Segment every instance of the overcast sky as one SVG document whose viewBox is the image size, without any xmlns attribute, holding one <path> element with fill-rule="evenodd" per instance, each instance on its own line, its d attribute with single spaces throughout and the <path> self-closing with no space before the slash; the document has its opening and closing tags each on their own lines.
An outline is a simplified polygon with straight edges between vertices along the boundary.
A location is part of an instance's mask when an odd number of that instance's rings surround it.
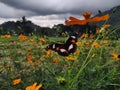
<svg viewBox="0 0 120 90">
<path fill-rule="evenodd" d="M 85 11 L 92 11 L 94 16 L 97 12 L 99 10 L 103 11 L 111 9 L 113 7 L 120 5 L 120 0 L 0 0 L 0 24 L 4 22 L 4 21 L 13 20 L 17 20 L 21 19 L 22 16 L 26 16 L 27 19 L 30 20 L 36 24 L 42 26 L 53 26 L 54 24 L 63 23 L 64 23 L 65 19 L 72 15 L 78 18 L 82 18 L 81 14 Z"/>
</svg>

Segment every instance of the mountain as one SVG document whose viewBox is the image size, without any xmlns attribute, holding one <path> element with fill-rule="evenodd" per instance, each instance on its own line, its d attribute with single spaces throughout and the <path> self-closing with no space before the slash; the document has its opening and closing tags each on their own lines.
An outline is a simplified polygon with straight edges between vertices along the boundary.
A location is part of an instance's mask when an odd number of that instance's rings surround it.
<svg viewBox="0 0 120 90">
<path fill-rule="evenodd" d="M 0 25 L 0 35 L 9 34 L 7 33 L 11 34 L 15 34 L 18 35 L 22 33 L 26 35 L 35 34 L 44 35 L 48 35 L 48 31 L 52 30 L 48 27 L 41 27 L 35 24 L 31 21 L 26 19 L 26 18 L 24 15 L 21 20 L 13 21 L 9 21 L 5 22 Z"/>
<path fill-rule="evenodd" d="M 99 9 L 99 14 L 96 15 L 98 16 L 102 14 L 103 14 L 103 15 L 108 13 L 109 15 L 110 13 L 110 17 L 108 21 L 108 22 L 111 26 L 112 29 L 113 27 L 113 29 L 118 27 L 119 26 L 120 28 L 120 5 L 115 7 L 114 7 L 109 10 L 108 10 L 104 12 L 101 12 Z"/>
</svg>

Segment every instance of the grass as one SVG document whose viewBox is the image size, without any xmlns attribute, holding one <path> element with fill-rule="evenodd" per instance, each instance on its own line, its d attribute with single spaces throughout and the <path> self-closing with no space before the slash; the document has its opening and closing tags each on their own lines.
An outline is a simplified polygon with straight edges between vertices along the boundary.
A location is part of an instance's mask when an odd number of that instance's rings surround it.
<svg viewBox="0 0 120 90">
<path fill-rule="evenodd" d="M 87 37 L 83 39 L 79 39 L 80 44 L 78 46 L 77 51 L 73 54 L 69 55 L 67 58 L 59 55 L 55 52 L 46 51 L 45 48 L 47 45 L 53 42 L 63 42 L 68 38 L 59 38 L 51 37 L 43 38 L 34 36 L 28 37 L 25 40 L 21 41 L 18 37 L 14 37 L 12 36 L 9 38 L 0 38 L 0 87 L 1 85 L 0 90 L 25 90 L 25 88 L 31 85 L 37 81 L 37 85 L 42 84 L 42 86 L 39 90 L 119 90 L 120 88 L 120 58 L 114 56 L 120 54 L 120 41 L 116 40 L 109 40 L 105 43 L 106 38 L 99 40 L 99 34 L 94 40 Z M 21 80 L 18 84 L 14 84 L 13 81 L 17 79 L 21 79 Z"/>
</svg>

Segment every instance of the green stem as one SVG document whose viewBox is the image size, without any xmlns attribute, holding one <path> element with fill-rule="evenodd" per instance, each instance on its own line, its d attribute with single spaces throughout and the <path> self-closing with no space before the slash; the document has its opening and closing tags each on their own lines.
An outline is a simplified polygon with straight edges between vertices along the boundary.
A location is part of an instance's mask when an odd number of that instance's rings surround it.
<svg viewBox="0 0 120 90">
<path fill-rule="evenodd" d="M 81 73 L 85 68 L 91 61 L 92 60 L 91 58 L 88 62 L 88 59 L 94 46 L 93 46 L 95 42 L 99 39 L 100 35 L 101 34 L 99 34 L 95 41 L 93 43 L 90 50 L 89 51 L 87 56 L 84 62 L 79 70 L 77 74 L 71 81 L 71 85 L 69 85 L 68 90 L 71 88 L 74 83 L 74 81 L 75 83 L 78 77 L 79 77 Z"/>
</svg>

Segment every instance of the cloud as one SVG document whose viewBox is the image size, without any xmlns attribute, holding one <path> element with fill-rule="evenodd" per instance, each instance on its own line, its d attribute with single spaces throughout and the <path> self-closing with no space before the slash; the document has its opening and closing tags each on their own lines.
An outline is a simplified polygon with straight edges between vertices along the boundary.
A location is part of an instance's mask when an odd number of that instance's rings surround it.
<svg viewBox="0 0 120 90">
<path fill-rule="evenodd" d="M 34 23 L 34 21 L 44 23 L 48 21 L 51 22 L 51 21 L 56 22 L 63 20 L 68 17 L 69 17 L 68 15 L 80 16 L 81 15 L 83 11 L 92 11 L 94 15 L 95 14 L 96 14 L 98 10 L 100 10 L 104 11 L 110 9 L 115 6 L 120 5 L 120 4 L 119 0 L 0 0 L 0 17 L 3 18 L 15 18 L 24 16 L 34 18 L 32 17 L 36 18 L 37 16 L 37 19 L 32 19 Z M 44 20 L 40 20 L 43 18 L 45 18 Z M 55 19 L 56 16 L 57 19 Z M 40 21 L 37 20 L 39 19 Z M 54 16 L 54 19 L 53 17 Z"/>
<path fill-rule="evenodd" d="M 27 10 L 17 9 L 13 7 L 7 6 L 6 4 L 2 3 L 0 3 L 1 8 L 0 9 L 0 17 L 3 18 L 13 18 L 20 17 L 26 15 L 31 15 L 31 16 L 36 14 L 32 12 Z"/>
<path fill-rule="evenodd" d="M 88 0 L 90 1 L 86 0 L 41 0 L 43 1 L 39 0 L 0 0 L 1 2 L 2 3 L 3 3 L 9 7 L 11 7 L 18 10 L 22 10 L 22 12 L 27 11 L 27 12 L 25 13 L 28 13 L 28 11 L 31 12 L 32 12 L 31 14 L 31 16 L 33 12 L 34 14 L 38 15 L 42 15 L 57 14 L 69 13 L 74 14 L 79 14 L 79 13 L 87 10 L 88 11 L 98 11 L 96 10 L 101 9 L 103 10 L 108 9 L 112 7 L 120 4 L 119 0 Z M 8 12 L 10 12 L 9 10 Z"/>
</svg>

